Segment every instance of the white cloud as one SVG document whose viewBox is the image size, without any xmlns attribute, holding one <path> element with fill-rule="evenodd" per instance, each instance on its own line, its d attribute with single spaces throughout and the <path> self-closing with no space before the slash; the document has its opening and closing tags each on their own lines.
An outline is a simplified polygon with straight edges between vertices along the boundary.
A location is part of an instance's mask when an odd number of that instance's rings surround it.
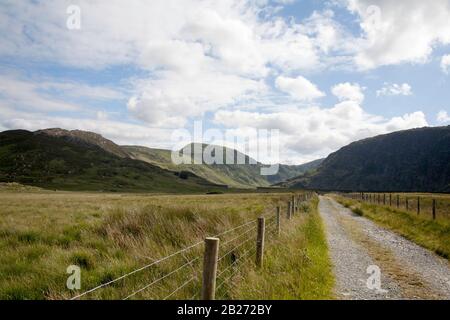
<svg viewBox="0 0 450 320">
<path fill-rule="evenodd" d="M 412 95 L 412 89 L 410 85 L 406 83 L 401 84 L 397 84 L 393 83 L 394 84 L 388 83 L 384 83 L 384 87 L 379 90 L 377 90 L 377 96 L 396 96 L 400 95 L 407 96 Z"/>
<path fill-rule="evenodd" d="M 364 33 L 364 37 L 360 43 L 360 49 L 355 58 L 356 64 L 363 69 L 370 69 L 385 65 L 392 65 L 402 63 L 423 63 L 428 61 L 434 47 L 438 44 L 450 44 L 450 2 L 446 0 L 435 0 L 431 1 L 413 0 L 403 1 L 381 0 L 347 0 L 349 9 L 359 15 L 361 19 L 361 27 Z"/>
<path fill-rule="evenodd" d="M 283 4 L 291 4 L 297 1 L 298 0 L 272 0 L 273 2 Z"/>
<path fill-rule="evenodd" d="M 263 93 L 266 89 L 265 83 L 237 76 L 218 73 L 197 74 L 194 76 L 181 75 L 174 72 L 166 72 L 160 79 L 144 80 L 135 84 L 137 90 L 140 94 L 131 98 L 128 104 L 128 110 L 139 119 L 149 124 L 164 127 L 177 127 L 184 126 L 187 118 L 197 117 L 201 116 L 206 112 L 229 106 L 238 101 L 243 101 L 252 97 L 253 95 Z"/>
<path fill-rule="evenodd" d="M 387 132 L 391 132 L 408 129 L 428 126 L 424 112 L 418 111 L 413 113 L 404 115 L 400 117 L 396 117 L 392 118 L 388 123 L 387 121 L 386 128 Z"/>
<path fill-rule="evenodd" d="M 139 78 L 129 80 L 127 112 L 137 120 L 153 128 L 176 128 L 184 126 L 190 120 L 221 109 L 243 108 L 247 105 L 257 105 L 260 99 L 272 107 L 277 107 L 266 97 L 276 95 L 266 84 L 268 77 L 317 68 L 321 63 L 322 55 L 336 48 L 339 29 L 329 12 L 323 15 L 316 13 L 304 25 L 293 20 L 274 17 L 266 2 L 226 0 L 221 1 L 173 0 L 156 1 L 137 0 L 127 4 L 120 0 L 104 2 L 77 0 L 81 8 L 81 30 L 71 32 L 65 28 L 67 6 L 72 2 L 50 0 L 45 2 L 11 2 L 0 6 L 0 31 L 3 37 L 0 46 L 0 56 L 29 59 L 35 62 L 48 61 L 80 70 L 87 69 L 101 70 L 113 66 L 131 65 L 149 72 Z M 68 102 L 82 96 L 94 100 L 124 99 L 123 92 L 76 83 L 34 80 L 4 83 L 6 99 L 1 100 L 2 114 L 5 118 L 4 128 L 20 127 L 34 129 L 57 126 L 96 131 L 113 139 L 113 132 L 121 142 L 145 144 L 125 137 L 129 131 L 143 132 L 143 128 L 129 127 L 126 122 L 121 126 L 111 120 L 112 114 L 103 108 L 83 111 L 83 115 L 91 114 L 93 119 L 61 117 L 36 112 L 60 112 L 77 111 L 87 107 Z M 310 101 L 324 95 L 315 85 L 303 78 L 279 77 L 280 88 L 292 96 L 291 100 Z M 155 136 L 150 140 L 156 143 L 168 137 L 154 130 Z M 18 108 L 32 112 L 17 114 Z M 121 121 L 130 121 L 125 116 Z"/>
<path fill-rule="evenodd" d="M 93 86 L 82 83 L 71 81 L 56 80 L 47 78 L 34 78 L 30 79 L 16 74 L 0 74 L 0 107 L 6 107 L 19 109 L 34 112 L 81 112 L 86 111 L 89 106 L 80 104 L 79 99 L 87 99 L 92 102 L 124 99 L 125 95 L 120 89 L 101 86 Z"/>
<path fill-rule="evenodd" d="M 0 128 L 41 128 L 55 126 L 96 131 L 120 142 L 158 146 L 168 139 L 167 128 L 180 127 L 209 112 L 215 113 L 216 122 L 231 125 L 252 127 L 253 123 L 266 128 L 281 128 L 288 148 L 284 158 L 296 159 L 296 152 L 304 152 L 303 161 L 324 155 L 353 140 L 377 134 L 427 124 L 423 112 L 387 119 L 365 113 L 361 105 L 364 99 L 364 88 L 355 83 L 341 83 L 331 89 L 340 102 L 330 109 L 315 107 L 297 108 L 299 102 L 310 102 L 325 95 L 317 86 L 298 74 L 310 74 L 331 67 L 347 66 L 354 59 L 361 68 L 374 68 L 381 65 L 426 61 L 436 44 L 450 42 L 447 0 L 435 0 L 431 3 L 415 0 L 405 2 L 385 0 L 374 1 L 382 8 L 381 24 L 374 26 L 365 11 L 374 0 L 346 0 L 350 9 L 362 17 L 363 39 L 352 35 L 353 30 L 346 30 L 335 18 L 331 10 L 316 12 L 302 22 L 275 14 L 283 0 L 271 8 L 273 2 L 262 0 L 137 0 L 127 3 L 121 0 L 101 1 L 78 0 L 81 10 L 81 30 L 69 31 L 65 26 L 67 6 L 73 1 L 65 0 L 31 1 L 6 1 L 0 5 L 0 57 L 6 61 L 11 58 L 23 59 L 37 64 L 43 62 L 84 71 L 112 70 L 118 66 L 140 70 L 138 78 L 124 79 L 128 87 L 124 90 L 71 82 L 1 76 L 0 81 L 0 105 L 2 116 Z M 145 126 L 111 121 L 111 110 L 92 110 L 77 103 L 81 96 L 93 101 L 128 100 L 122 121 L 129 121 L 126 112 Z M 282 95 L 268 85 L 274 77 L 276 88 L 289 95 Z M 64 117 L 50 115 L 56 111 L 66 113 Z M 93 119 L 83 119 L 89 111 Z M 254 110 L 246 112 L 235 110 Z"/>
<path fill-rule="evenodd" d="M 446 123 L 450 123 L 450 115 L 446 112 L 448 111 L 441 110 L 437 115 L 437 121 L 442 124 Z"/>
<path fill-rule="evenodd" d="M 33 131 L 45 128 L 53 128 L 57 127 L 72 130 L 81 130 L 90 131 L 98 133 L 120 145 L 140 145 L 144 146 L 170 149 L 172 147 L 171 136 L 173 130 L 167 129 L 156 128 L 110 120 L 106 118 L 100 119 L 95 119 L 71 117 L 50 117 L 44 114 L 24 112 L 13 110 L 6 110 L 6 118 L 0 118 L 0 127 L 3 130 L 20 128 L 21 129 Z"/>
<path fill-rule="evenodd" d="M 294 24 L 289 24 L 282 20 L 278 19 L 272 22 L 268 22 L 261 26 L 264 36 L 261 40 L 261 49 L 267 58 L 268 62 L 272 64 L 283 72 L 291 72 L 316 69 L 320 64 L 320 57 L 315 40 L 306 33 L 302 26 Z"/>
<path fill-rule="evenodd" d="M 317 158 L 324 157 L 353 141 L 399 130 L 428 126 L 424 113 L 417 112 L 389 119 L 366 113 L 355 101 L 344 101 L 330 108 L 309 107 L 271 113 L 236 111 L 217 111 L 214 118 L 216 123 L 238 130 L 245 130 L 246 128 L 279 129 L 282 153 L 281 158 L 284 163 L 294 159 L 298 162 L 303 162 Z"/>
<path fill-rule="evenodd" d="M 49 83 L 43 83 L 38 81 L 34 82 L 24 80 L 14 76 L 0 75 L 0 104 L 4 107 L 12 107 L 35 111 L 43 111 L 48 112 L 57 111 L 61 112 L 66 111 L 77 111 L 83 109 L 83 107 L 74 103 L 70 103 L 66 99 L 56 98 L 44 90 L 49 87 Z"/>
<path fill-rule="evenodd" d="M 450 70 L 450 54 L 448 55 L 444 55 L 441 59 L 441 65 L 440 63 L 441 68 L 444 73 L 448 74 Z"/>
<path fill-rule="evenodd" d="M 363 89 L 359 84 L 355 83 L 351 83 L 345 82 L 347 83 L 342 83 L 338 84 L 333 87 L 332 88 L 332 93 L 341 101 L 353 101 L 357 103 L 362 103 L 364 99 Z"/>
<path fill-rule="evenodd" d="M 318 98 L 325 96 L 325 94 L 318 89 L 316 85 L 311 82 L 307 79 L 301 76 L 294 78 L 280 76 L 276 79 L 275 84 L 276 88 L 290 95 L 295 99 L 301 101 L 311 101 Z"/>
<path fill-rule="evenodd" d="M 128 4 L 118 0 L 105 2 L 81 0 L 77 2 L 81 9 L 81 30 L 71 31 L 65 27 L 66 9 L 70 1 L 49 0 L 45 2 L 28 1 L 8 3 L 0 7 L 0 31 L 3 36 L 0 46 L 0 56 L 26 58 L 35 61 L 45 61 L 82 69 L 101 69 L 113 66 L 131 65 L 150 72 L 137 81 L 132 81 L 135 85 L 128 108 L 136 118 L 152 125 L 180 125 L 189 121 L 190 117 L 233 104 L 246 104 L 251 92 L 260 93 L 262 82 L 267 81 L 269 75 L 289 74 L 307 70 L 314 70 L 329 62 L 326 55 L 342 46 L 343 29 L 335 22 L 331 10 L 323 13 L 316 12 L 303 23 L 274 15 L 279 5 L 273 8 L 271 2 L 247 0 L 224 0 L 219 2 L 211 0 L 156 0 L 152 1 L 136 0 Z"/>
</svg>

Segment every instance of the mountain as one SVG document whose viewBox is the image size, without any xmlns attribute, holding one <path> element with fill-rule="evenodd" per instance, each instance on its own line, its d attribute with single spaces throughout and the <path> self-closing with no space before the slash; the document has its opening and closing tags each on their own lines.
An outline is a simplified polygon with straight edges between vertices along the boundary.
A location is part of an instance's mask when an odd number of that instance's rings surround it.
<svg viewBox="0 0 450 320">
<path fill-rule="evenodd" d="M 319 190 L 351 191 L 382 191 L 427 192 L 450 192 L 450 126 L 442 127 L 423 128 L 401 131 L 355 142 L 328 156 L 315 171 L 290 180 L 282 185 L 293 188 L 305 188 Z"/>
<path fill-rule="evenodd" d="M 183 148 L 186 161 L 192 164 L 174 164 L 171 158 L 171 150 L 154 149 L 143 147 L 137 147 L 129 146 L 123 147 L 125 151 L 129 153 L 133 159 L 137 159 L 143 161 L 156 165 L 169 170 L 178 171 L 189 171 L 214 183 L 239 188 L 246 188 L 262 186 L 269 186 L 270 184 L 265 177 L 261 176 L 260 171 L 261 164 L 252 165 L 250 161 L 255 161 L 244 154 L 238 154 L 245 159 L 245 164 L 224 164 L 208 164 L 193 164 L 193 160 L 195 156 L 195 144 L 190 144 Z M 224 158 L 227 152 L 235 153 L 235 158 L 239 152 L 231 149 L 224 148 Z M 208 145 L 201 145 L 201 151 Z M 190 147 L 192 152 L 188 152 Z"/>
<path fill-rule="evenodd" d="M 240 188 L 268 187 L 273 184 L 295 177 L 303 173 L 318 166 L 322 160 L 318 160 L 314 162 L 303 165 L 292 166 L 284 165 L 279 165 L 279 171 L 276 175 L 266 176 L 261 176 L 261 168 L 266 166 L 262 164 L 242 153 L 233 149 L 222 147 L 223 157 L 223 164 L 193 164 L 193 160 L 196 156 L 195 150 L 197 149 L 201 153 L 209 146 L 205 144 L 201 145 L 193 143 L 186 146 L 180 151 L 185 155 L 186 159 L 189 164 L 183 164 L 177 165 L 172 162 L 170 150 L 154 149 L 145 147 L 133 146 L 122 146 L 123 150 L 127 152 L 133 159 L 141 160 L 168 170 L 179 171 L 189 171 L 214 183 L 226 185 L 233 187 Z M 226 164 L 226 158 L 227 154 L 231 156 L 235 163 L 237 159 L 241 159 L 243 164 Z"/>
<path fill-rule="evenodd" d="M 300 165 L 285 165 L 281 164 L 279 168 L 279 172 L 275 175 L 267 176 L 267 180 L 273 185 L 283 182 L 298 176 L 298 175 L 302 175 L 319 167 L 324 160 L 325 159 L 319 159 Z"/>
<path fill-rule="evenodd" d="M 0 182 L 15 182 L 45 188 L 67 190 L 96 190 L 129 192 L 133 191 L 158 192 L 201 192 L 219 190 L 224 189 L 211 183 L 191 173 L 175 173 L 145 162 L 131 159 L 124 150 L 112 142 L 94 133 L 78 131 L 68 131 L 60 129 L 51 129 L 32 132 L 21 130 L 6 131 L 0 133 Z"/>
<path fill-rule="evenodd" d="M 95 145 L 107 152 L 111 153 L 121 158 L 126 158 L 130 156 L 118 145 L 111 141 L 96 133 L 86 131 L 76 130 L 71 130 L 71 131 L 58 128 L 52 128 L 48 129 L 36 131 L 36 134 L 45 134 L 54 137 L 61 138 L 69 142 L 73 142 L 78 144 L 91 145 Z"/>
</svg>

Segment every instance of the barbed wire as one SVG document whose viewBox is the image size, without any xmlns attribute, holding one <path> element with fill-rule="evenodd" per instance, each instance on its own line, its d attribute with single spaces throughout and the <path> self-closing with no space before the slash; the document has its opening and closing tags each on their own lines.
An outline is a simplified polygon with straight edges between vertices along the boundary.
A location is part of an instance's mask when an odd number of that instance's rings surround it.
<svg viewBox="0 0 450 320">
<path fill-rule="evenodd" d="M 149 284 L 138 290 L 129 295 L 122 300 L 127 300 L 132 297 L 141 292 L 147 289 L 153 285 L 167 278 L 171 275 L 176 273 L 189 265 L 192 265 L 192 263 L 200 259 L 200 257 L 196 257 L 196 258 L 191 260 L 180 267 L 161 277 L 155 280 Z"/>
<path fill-rule="evenodd" d="M 238 248 L 242 246 L 251 240 L 255 240 L 254 239 L 250 237 L 251 238 L 249 238 L 245 241 L 241 242 L 240 244 L 236 246 L 231 250 L 229 251 L 225 254 L 218 258 L 218 262 L 219 262 L 225 258 L 226 256 L 230 254 Z"/>
<path fill-rule="evenodd" d="M 253 227 L 246 231 L 240 234 L 236 237 L 221 244 L 221 246 L 225 246 L 235 241 L 244 235 L 250 233 L 248 232 L 252 231 L 256 229 L 256 226 L 253 226 Z"/>
<path fill-rule="evenodd" d="M 199 242 L 187 247 L 153 262 L 142 267 L 132 271 L 112 280 L 105 283 L 99 285 L 93 288 L 75 296 L 69 299 L 71 300 L 75 300 L 104 287 L 108 286 L 125 278 L 156 265 L 191 249 L 203 243 L 203 241 L 199 241 Z M 249 221 L 243 224 L 231 229 L 225 231 L 213 237 L 218 237 L 232 232 L 239 229 L 256 222 L 254 219 L 253 221 Z"/>
<path fill-rule="evenodd" d="M 191 282 L 196 279 L 195 278 L 193 275 L 190 279 L 185 282 L 180 286 L 176 288 L 176 289 L 163 299 L 164 300 L 166 300 L 172 296 L 180 290 L 186 286 Z"/>
<path fill-rule="evenodd" d="M 200 295 L 199 294 L 197 291 L 194 295 L 189 298 L 189 300 L 195 300 L 196 297 Z"/>
<path fill-rule="evenodd" d="M 143 270 L 150 268 L 150 267 L 160 263 L 180 254 L 189 250 L 203 243 L 203 241 L 194 244 L 190 246 L 180 250 L 172 254 L 162 258 L 149 264 L 130 272 L 115 279 L 95 287 L 76 296 L 71 298 L 70 300 L 75 300 L 85 295 L 116 282 L 134 274 Z"/>
<path fill-rule="evenodd" d="M 103 288 L 130 276 L 156 265 L 168 260 L 198 246 L 205 241 L 200 241 L 196 243 L 155 261 L 125 274 L 110 281 L 106 282 L 73 297 L 69 300 L 76 300 L 99 289 Z M 124 301 L 136 295 L 154 285 L 174 274 L 188 266 L 192 266 L 193 262 L 197 261 L 201 257 L 196 257 L 174 270 L 150 283 L 125 297 Z M 256 224 L 258 220 L 253 219 L 231 229 L 222 232 L 212 237 L 217 238 L 222 237 L 252 224 Z M 221 246 L 224 246 L 233 242 L 245 235 L 256 229 L 256 226 L 253 227 L 241 233 L 237 236 L 224 242 Z M 220 261 L 237 249 L 252 239 L 252 237 L 250 237 L 239 244 L 218 259 Z M 164 299 L 168 298 L 180 290 L 190 282 L 196 279 L 195 275 Z M 267 221 L 271 221 L 277 217 L 271 213 L 263 215 Z M 242 256 L 231 264 L 233 265 L 240 261 L 244 257 Z M 275 224 L 275 221 L 265 226 L 268 228 Z M 193 268 L 193 272 L 197 275 L 197 271 Z M 245 256 L 251 249 L 244 252 Z"/>
<path fill-rule="evenodd" d="M 231 264 L 227 269 L 229 269 L 233 266 L 237 264 L 237 262 L 238 262 L 246 258 L 247 258 L 249 252 L 253 251 L 253 249 L 250 249 L 246 251 L 245 250 L 244 254 Z M 235 272 L 228 277 L 221 281 L 221 283 L 216 287 L 216 291 L 218 290 L 235 275 Z M 218 275 L 218 277 L 225 273 L 225 270 Z"/>
<path fill-rule="evenodd" d="M 220 238 L 219 237 L 227 234 L 231 232 L 239 229 L 248 225 L 253 224 L 251 223 L 256 223 L 256 220 L 252 220 L 243 224 L 232 229 L 227 230 L 212 237 Z"/>
</svg>

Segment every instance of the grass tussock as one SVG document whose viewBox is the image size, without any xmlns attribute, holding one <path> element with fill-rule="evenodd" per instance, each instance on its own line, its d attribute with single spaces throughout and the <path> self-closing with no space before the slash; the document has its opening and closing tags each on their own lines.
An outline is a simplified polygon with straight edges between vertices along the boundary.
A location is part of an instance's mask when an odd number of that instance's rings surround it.
<svg viewBox="0 0 450 320">
<path fill-rule="evenodd" d="M 290 196 L 286 194 L 249 194 L 180 196 L 116 194 L 25 192 L 2 192 L 0 196 L 0 292 L 0 299 L 65 299 L 112 280 L 188 246 L 203 240 L 205 236 L 215 235 L 265 214 L 274 215 L 277 206 L 285 206 Z M 286 229 L 283 237 L 286 247 L 280 251 L 278 245 L 272 247 L 272 238 L 268 238 L 266 259 L 269 270 L 286 257 L 286 276 L 295 279 L 295 268 L 305 268 L 297 273 L 304 280 L 296 282 L 303 288 L 286 292 L 284 296 L 292 298 L 325 297 L 326 290 L 317 282 L 329 280 L 319 270 L 327 264 L 319 258 L 326 255 L 326 247 L 321 246 L 321 238 L 314 240 L 321 227 L 316 214 L 312 211 Z M 203 245 L 200 245 L 184 253 L 83 297 L 87 299 L 120 299 L 189 262 L 187 267 L 136 295 L 132 299 L 186 299 L 195 298 L 200 289 Z M 67 267 L 74 264 L 81 268 L 81 290 L 75 292 L 66 288 Z M 222 293 L 227 298 L 244 297 L 245 291 L 238 291 L 243 295 L 234 295 L 234 288 L 226 287 Z M 248 298 L 266 299 L 271 296 L 248 291 Z M 179 285 L 187 281 L 191 276 L 193 281 L 170 297 L 170 295 Z M 277 276 L 264 271 L 264 279 L 274 282 Z M 219 268 L 229 266 L 232 262 L 225 258 Z M 241 256 L 243 248 L 233 251 L 234 258 Z M 295 260 L 288 249 L 298 252 Z M 251 267 L 242 271 L 257 274 Z M 254 243 L 251 238 L 248 246 L 253 247 Z M 229 239 L 221 238 L 222 244 Z M 223 247 L 221 255 L 228 249 Z"/>
<path fill-rule="evenodd" d="M 444 218 L 433 220 L 424 214 L 419 215 L 410 211 L 406 211 L 390 207 L 364 203 L 349 199 L 340 197 L 336 197 L 337 201 L 351 210 L 356 214 L 366 217 L 374 221 L 384 227 L 392 230 L 412 241 L 430 250 L 447 259 L 450 259 L 450 220 Z"/>
<path fill-rule="evenodd" d="M 234 291 L 232 297 L 236 299 L 259 299 L 263 296 L 265 299 L 302 300 L 331 299 L 334 282 L 331 263 L 328 254 L 328 250 L 323 225 L 318 212 L 318 200 L 316 197 L 307 207 L 303 207 L 303 212 L 297 222 L 286 226 L 279 240 L 267 249 L 265 264 L 263 270 L 250 270 L 247 277 Z"/>
</svg>

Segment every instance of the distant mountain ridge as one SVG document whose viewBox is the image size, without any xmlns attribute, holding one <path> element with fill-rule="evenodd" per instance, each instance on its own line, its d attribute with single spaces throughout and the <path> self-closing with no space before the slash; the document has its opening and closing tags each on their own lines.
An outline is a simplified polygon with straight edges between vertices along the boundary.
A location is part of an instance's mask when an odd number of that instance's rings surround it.
<svg viewBox="0 0 450 320">
<path fill-rule="evenodd" d="M 244 159 L 245 164 L 225 164 L 221 165 L 193 164 L 186 164 L 176 165 L 172 162 L 170 150 L 154 149 L 138 146 L 120 146 L 96 133 L 78 130 L 68 130 L 56 128 L 35 131 L 13 130 L 0 133 L 0 182 L 18 182 L 42 187 L 74 189 L 78 188 L 77 184 L 84 185 L 82 189 L 133 189 L 145 189 L 154 190 L 161 189 L 156 175 L 162 174 L 161 179 L 176 184 L 180 176 L 195 183 L 184 187 L 193 188 L 215 185 L 220 188 L 227 186 L 237 188 L 247 188 L 268 187 L 274 183 L 296 176 L 311 168 L 311 164 L 295 166 L 280 165 L 278 174 L 273 176 L 261 176 L 261 169 L 264 165 L 233 149 L 225 149 L 229 152 Z M 144 178 L 150 174 L 154 176 L 154 185 L 147 185 L 151 182 L 137 183 L 141 174 Z M 182 148 L 195 150 L 195 143 Z M 205 149 L 208 145 L 202 145 L 201 150 Z M 132 172 L 133 179 L 129 179 L 131 174 L 128 170 Z M 192 159 L 192 154 L 187 158 Z"/>
<path fill-rule="evenodd" d="M 301 165 L 279 165 L 279 170 L 277 174 L 268 176 L 261 175 L 261 168 L 267 166 L 234 149 L 219 146 L 223 151 L 223 164 L 193 164 L 192 160 L 195 155 L 195 143 L 191 143 L 179 151 L 183 152 L 187 159 L 192 164 L 184 164 L 176 165 L 172 162 L 170 150 L 155 149 L 137 146 L 123 146 L 123 149 L 134 159 L 138 159 L 161 167 L 170 170 L 183 170 L 191 172 L 214 183 L 227 185 L 238 188 L 261 187 L 268 187 L 274 184 L 299 175 L 317 167 L 321 163 L 322 159 L 309 163 Z M 226 160 L 227 153 L 234 154 L 232 163 L 227 165 Z M 204 150 L 208 145 L 204 144 L 196 150 Z M 245 164 L 238 164 L 237 159 L 243 159 Z"/>
<path fill-rule="evenodd" d="M 450 126 L 444 127 L 430 127 L 401 131 L 366 139 L 352 143 L 329 155 L 315 171 L 290 180 L 279 185 L 292 188 L 305 188 L 319 190 L 350 191 L 393 191 L 416 192 L 450 192 Z"/>
<path fill-rule="evenodd" d="M 68 130 L 57 128 L 51 128 L 49 129 L 39 130 L 34 133 L 37 134 L 45 134 L 49 136 L 55 137 L 59 137 L 65 139 L 69 141 L 80 142 L 84 142 L 88 144 L 95 145 L 108 152 L 116 155 L 122 158 L 130 157 L 120 146 L 98 134 L 93 132 L 77 130 Z"/>
<path fill-rule="evenodd" d="M 159 192 L 206 192 L 224 189 L 216 185 L 191 173 L 180 174 L 168 171 L 147 163 L 122 156 L 114 143 L 98 135 L 84 132 L 70 132 L 58 129 L 33 132 L 22 130 L 5 131 L 0 133 L 0 182 L 15 182 L 50 189 L 82 191 Z"/>
</svg>

